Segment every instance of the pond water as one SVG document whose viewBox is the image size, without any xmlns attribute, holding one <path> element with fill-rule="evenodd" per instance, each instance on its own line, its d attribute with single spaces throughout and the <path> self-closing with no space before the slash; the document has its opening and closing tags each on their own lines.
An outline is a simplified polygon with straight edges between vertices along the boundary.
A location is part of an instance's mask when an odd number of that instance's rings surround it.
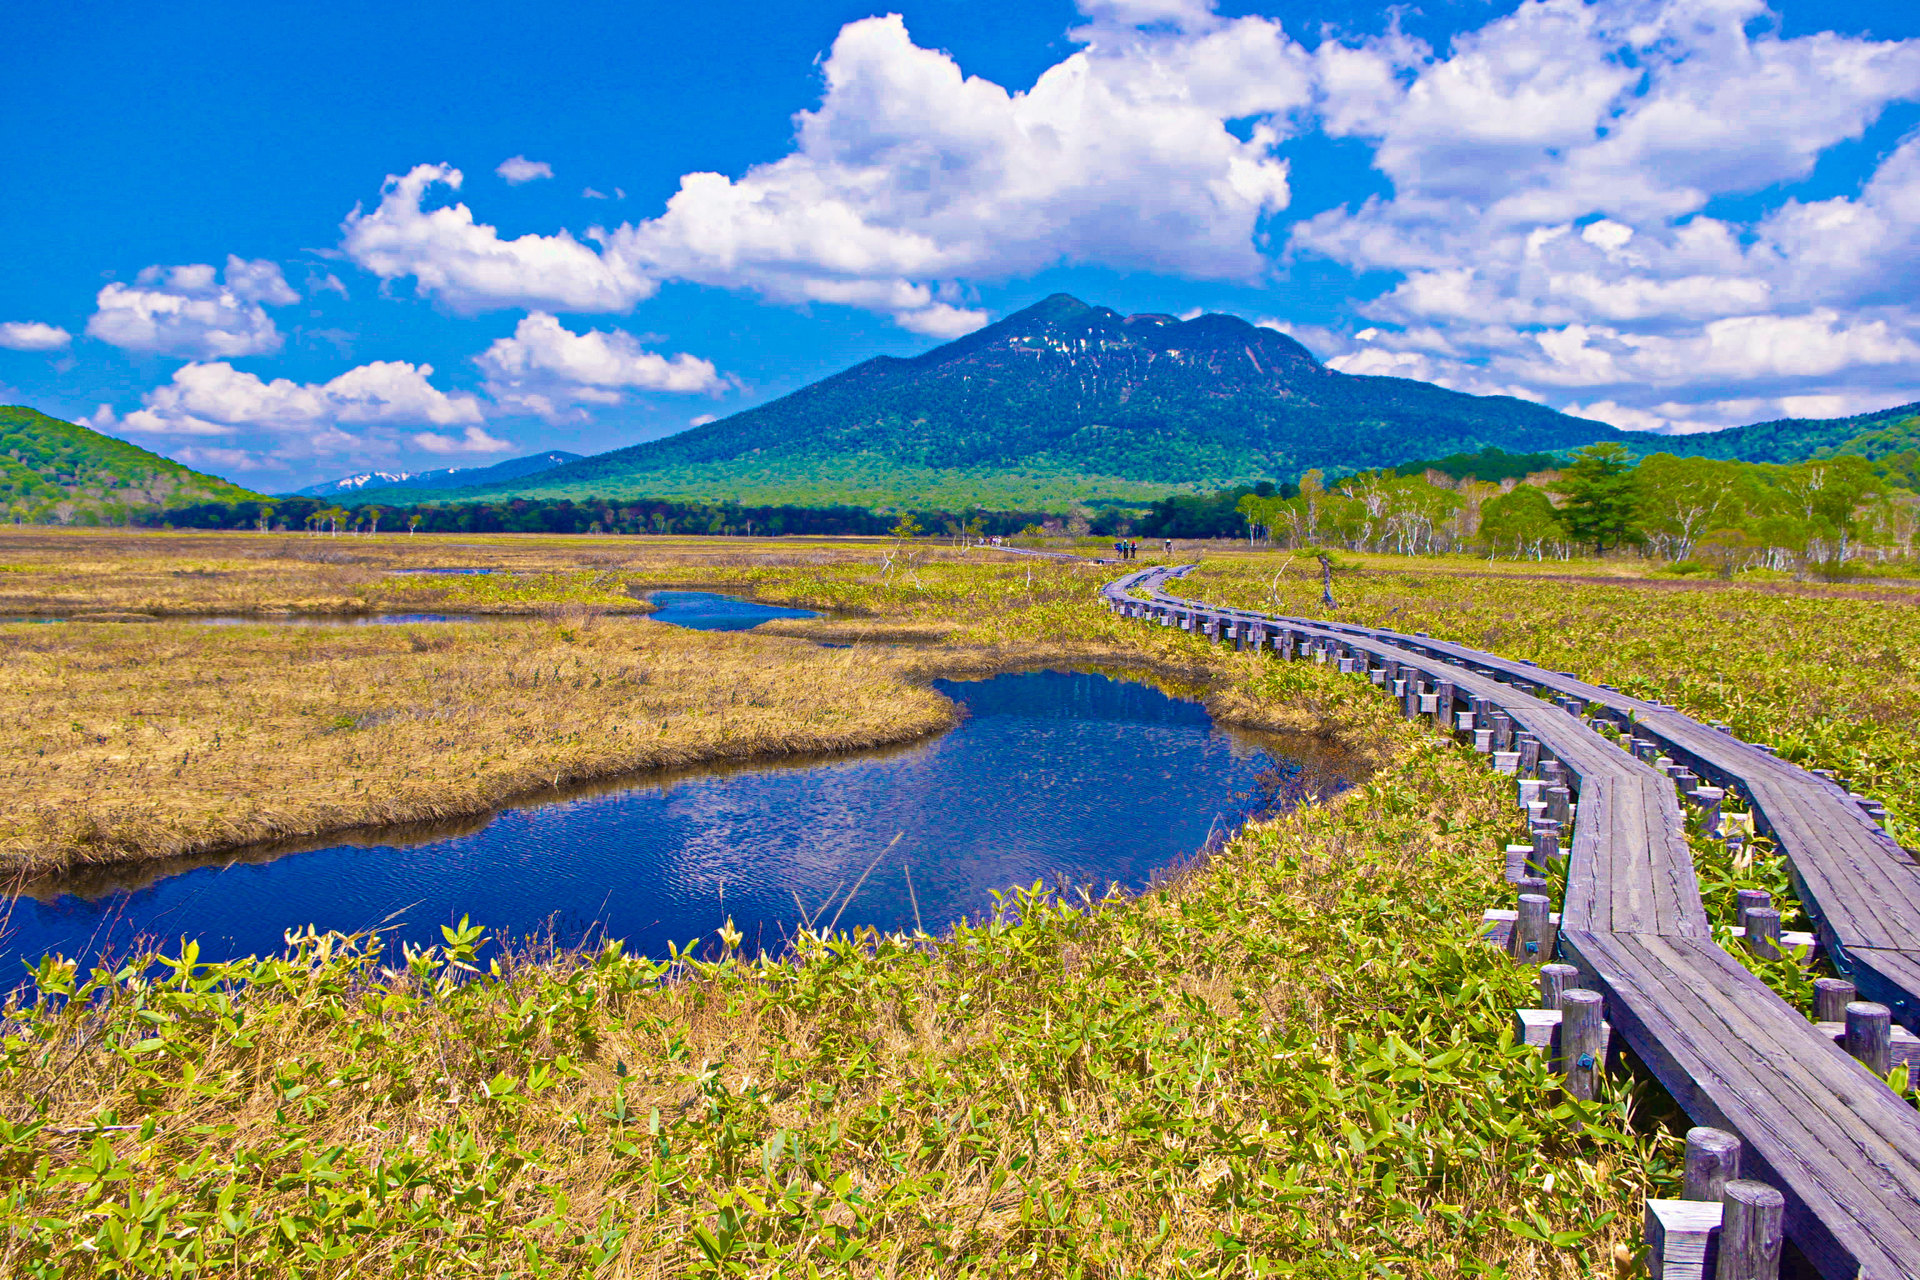
<svg viewBox="0 0 1920 1280">
<path fill-rule="evenodd" d="M 0 949 L 0 976 L 50 950 L 83 957 L 124 953 L 135 937 L 199 938 L 204 959 L 277 951 L 288 928 L 390 929 L 393 941 L 439 942 L 439 927 L 465 916 L 514 937 L 549 931 L 562 944 L 619 935 L 635 950 L 664 956 L 670 942 L 709 944 L 729 916 L 751 944 L 777 948 L 805 915 L 840 926 L 941 931 L 954 921 L 992 911 L 992 891 L 1036 881 L 1136 888 L 1254 812 L 1284 807 L 1341 783 L 1272 753 L 1262 741 L 1214 725 L 1205 709 L 1148 685 L 1089 673 L 1039 672 L 936 685 L 965 710 L 959 727 L 921 744 L 858 756 L 660 775 L 599 794 L 509 809 L 465 833 L 404 841 L 389 835 L 256 861 L 226 860 L 140 883 L 137 867 L 128 882 L 44 887 L 14 901 Z"/>
<path fill-rule="evenodd" d="M 652 620 L 693 629 L 730 631 L 749 629 L 774 618 L 815 618 L 822 615 L 814 611 L 767 604 L 717 593 L 679 590 L 661 590 L 649 593 L 647 599 L 657 607 L 650 616 Z"/>
</svg>

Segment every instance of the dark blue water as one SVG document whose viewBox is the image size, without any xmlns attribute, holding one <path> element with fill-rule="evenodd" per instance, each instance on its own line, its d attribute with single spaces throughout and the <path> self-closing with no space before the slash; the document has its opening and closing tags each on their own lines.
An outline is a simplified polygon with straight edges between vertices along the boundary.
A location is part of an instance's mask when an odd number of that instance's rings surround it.
<svg viewBox="0 0 1920 1280">
<path fill-rule="evenodd" d="M 731 631 L 749 629 L 773 618 L 814 618 L 820 616 L 817 612 L 761 603 L 721 594 L 695 591 L 663 590 L 650 593 L 648 598 L 657 608 L 650 616 L 653 620 L 694 629 Z"/>
<path fill-rule="evenodd" d="M 465 916 L 515 937 L 550 929 L 563 944 L 620 935 L 633 949 L 664 956 L 670 942 L 710 944 L 729 915 L 751 943 L 777 947 L 805 914 L 840 926 L 908 930 L 918 921 L 931 932 L 993 910 L 992 891 L 1035 881 L 1142 887 L 1156 870 L 1189 855 L 1252 809 L 1284 807 L 1321 782 L 1294 762 L 1272 760 L 1256 743 L 1213 726 L 1204 708 L 1146 685 L 1090 674 L 1044 672 L 937 685 L 967 713 L 959 727 L 927 743 L 868 756 L 665 777 L 604 794 L 504 811 L 475 832 L 413 844 L 348 844 L 261 861 L 199 867 L 135 889 L 17 899 L 0 950 L 0 979 L 20 974 L 19 962 L 51 950 L 84 957 L 124 952 L 136 936 L 199 938 L 205 959 L 278 951 L 286 930 L 310 924 L 346 932 L 390 924 L 393 939 L 437 944 L 440 926 Z M 849 905 L 846 894 L 872 868 Z"/>
</svg>

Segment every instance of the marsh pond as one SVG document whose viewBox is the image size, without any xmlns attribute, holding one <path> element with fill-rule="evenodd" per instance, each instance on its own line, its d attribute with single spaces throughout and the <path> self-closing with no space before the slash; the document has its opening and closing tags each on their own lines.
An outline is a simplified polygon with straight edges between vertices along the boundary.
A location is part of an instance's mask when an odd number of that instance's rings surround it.
<svg viewBox="0 0 1920 1280">
<path fill-rule="evenodd" d="M 279 951 L 287 929 L 384 930 L 392 943 L 439 943 L 441 926 L 468 916 L 507 938 L 547 937 L 566 946 L 616 935 L 632 949 L 663 957 L 671 944 L 711 947 L 728 918 L 752 947 L 778 949 L 802 921 L 940 933 L 957 920 L 991 914 L 997 890 L 1032 882 L 1137 889 L 1255 813 L 1283 809 L 1340 782 L 1278 753 L 1270 742 L 1215 724 L 1204 707 L 1145 683 L 1098 673 L 1040 671 L 934 684 L 962 710 L 958 726 L 920 744 L 842 756 L 711 767 L 630 778 L 595 792 L 508 808 L 459 830 L 379 832 L 313 849 L 256 851 L 190 867 L 147 867 L 38 887 L 8 904 L 0 961 L 11 982 L 49 950 L 84 959 L 126 954 L 136 939 L 198 939 L 205 960 Z M 662 621 L 699 615 L 693 625 L 739 626 L 749 602 L 657 601 Z"/>
</svg>

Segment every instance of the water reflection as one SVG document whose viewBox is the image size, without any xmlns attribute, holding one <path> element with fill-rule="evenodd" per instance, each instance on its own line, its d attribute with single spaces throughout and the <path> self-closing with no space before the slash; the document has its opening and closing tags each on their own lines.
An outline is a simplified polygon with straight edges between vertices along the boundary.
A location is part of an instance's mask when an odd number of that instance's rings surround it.
<svg viewBox="0 0 1920 1280">
<path fill-rule="evenodd" d="M 565 944 L 609 933 L 650 954 L 665 954 L 669 943 L 706 939 L 730 916 L 752 944 L 777 946 L 803 916 L 840 911 L 840 925 L 934 929 L 992 908 L 992 890 L 1037 880 L 1141 888 L 1152 874 L 1231 828 L 1249 811 L 1286 807 L 1343 781 L 1276 755 L 1269 743 L 1214 726 L 1204 708 L 1145 685 L 1094 674 L 1043 672 L 937 685 L 966 710 L 961 726 L 927 743 L 870 755 L 660 777 L 598 795 L 508 810 L 474 831 L 412 843 L 396 838 L 192 869 L 140 887 L 69 884 L 17 899 L 0 951 L 0 973 L 49 949 L 86 956 L 125 948 L 137 936 L 199 938 L 207 959 L 278 950 L 288 928 L 361 929 L 386 925 L 396 941 L 437 942 L 440 926 L 464 915 L 516 936 L 549 928 Z M 872 867 L 850 904 L 847 891 Z"/>
<path fill-rule="evenodd" d="M 821 616 L 815 611 L 766 604 L 719 593 L 679 590 L 659 590 L 649 594 L 648 598 L 657 608 L 650 616 L 655 621 L 692 629 L 725 631 L 746 630 L 775 618 L 815 618 Z"/>
</svg>

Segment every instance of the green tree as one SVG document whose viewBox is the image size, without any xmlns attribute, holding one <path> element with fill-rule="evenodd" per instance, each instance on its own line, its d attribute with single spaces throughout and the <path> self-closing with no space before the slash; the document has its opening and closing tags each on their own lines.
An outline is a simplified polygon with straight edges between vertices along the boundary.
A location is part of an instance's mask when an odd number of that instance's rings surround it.
<svg viewBox="0 0 1920 1280">
<path fill-rule="evenodd" d="M 1746 468 L 1735 462 L 1658 453 L 1645 457 L 1634 471 L 1640 522 L 1657 549 L 1675 562 L 1689 558 L 1697 541 L 1709 530 L 1737 527 L 1745 516 Z"/>
<path fill-rule="evenodd" d="M 1640 538 L 1636 517 L 1638 487 L 1631 455 L 1621 443 L 1609 441 L 1591 445 L 1575 452 L 1572 463 L 1563 470 L 1561 478 L 1550 487 L 1568 500 L 1559 512 L 1559 519 L 1575 543 L 1591 543 L 1599 553 Z"/>
<path fill-rule="evenodd" d="M 1545 491 L 1533 485 L 1520 485 L 1509 493 L 1486 500 L 1482 505 L 1479 537 L 1490 554 L 1502 553 L 1514 558 L 1525 556 L 1542 559 L 1546 547 L 1564 532 L 1559 516 Z"/>
</svg>

